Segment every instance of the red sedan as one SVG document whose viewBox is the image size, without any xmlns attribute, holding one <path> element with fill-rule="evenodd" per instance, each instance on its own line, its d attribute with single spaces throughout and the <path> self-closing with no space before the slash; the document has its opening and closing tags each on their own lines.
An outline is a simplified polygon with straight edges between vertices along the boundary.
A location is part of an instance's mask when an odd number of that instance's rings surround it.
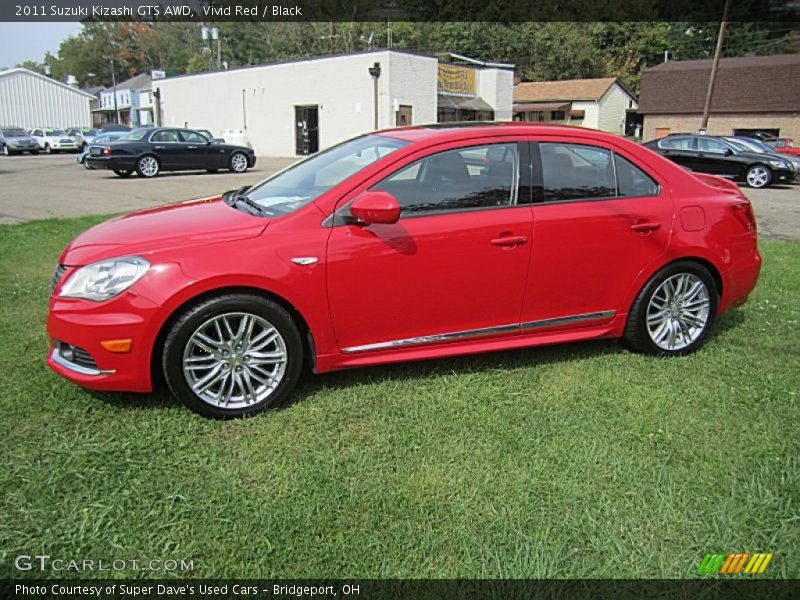
<svg viewBox="0 0 800 600">
<path fill-rule="evenodd" d="M 160 371 L 174 394 L 192 409 L 207 416 L 226 418 L 253 414 L 286 399 L 306 366 L 315 372 L 600 338 L 620 338 L 632 350 L 660 356 L 681 356 L 699 348 L 717 316 L 745 302 L 757 282 L 761 264 L 752 209 L 736 185 L 713 176 L 693 174 L 649 150 L 614 135 L 573 127 L 514 124 L 482 124 L 417 127 L 388 130 L 347 141 L 298 163 L 255 186 L 213 198 L 175 204 L 114 219 L 82 233 L 64 250 L 55 274 L 47 328 L 52 341 L 47 364 L 59 374 L 88 389 L 150 392 Z"/>
</svg>

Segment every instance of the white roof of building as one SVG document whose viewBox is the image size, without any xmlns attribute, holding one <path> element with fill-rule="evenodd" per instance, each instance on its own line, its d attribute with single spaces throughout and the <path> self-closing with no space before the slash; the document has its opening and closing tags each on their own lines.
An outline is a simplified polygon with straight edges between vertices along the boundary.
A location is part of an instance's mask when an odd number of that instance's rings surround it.
<svg viewBox="0 0 800 600">
<path fill-rule="evenodd" d="M 74 93 L 93 99 L 96 97 L 93 95 L 41 74 L 24 68 L 18 67 L 6 70 L 0 72 L 0 78 L 14 74 L 22 74 L 32 76 L 43 80 L 49 83 L 63 88 Z"/>
</svg>

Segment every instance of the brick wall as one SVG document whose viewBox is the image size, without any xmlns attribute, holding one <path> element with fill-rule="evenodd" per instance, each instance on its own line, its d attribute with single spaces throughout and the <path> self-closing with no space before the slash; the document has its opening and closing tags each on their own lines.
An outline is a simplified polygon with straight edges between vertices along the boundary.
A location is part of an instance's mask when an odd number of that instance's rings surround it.
<svg viewBox="0 0 800 600">
<path fill-rule="evenodd" d="M 708 124 L 708 133 L 712 135 L 732 135 L 734 129 L 744 128 L 749 129 L 780 129 L 780 135 L 800 141 L 800 114 L 788 113 L 738 114 L 740 113 L 716 114 L 711 114 Z M 681 132 L 692 133 L 697 132 L 700 125 L 701 115 L 679 115 L 660 114 L 656 115 L 646 115 L 644 119 L 644 129 L 643 140 L 648 141 L 656 137 L 656 129 L 663 128 L 669 128 L 671 133 L 677 133 Z"/>
</svg>

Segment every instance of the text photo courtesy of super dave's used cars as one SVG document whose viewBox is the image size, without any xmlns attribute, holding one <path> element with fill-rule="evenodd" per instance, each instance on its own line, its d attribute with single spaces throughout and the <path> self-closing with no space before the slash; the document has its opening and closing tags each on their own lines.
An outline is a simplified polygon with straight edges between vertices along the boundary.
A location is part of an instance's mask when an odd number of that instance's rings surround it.
<svg viewBox="0 0 800 600">
<path fill-rule="evenodd" d="M 221 418 L 251 415 L 284 401 L 302 376 L 348 368 L 601 338 L 618 338 L 633 351 L 667 357 L 687 355 L 701 347 L 718 316 L 746 302 L 758 279 L 761 265 L 752 206 L 736 184 L 712 175 L 691 174 L 673 162 L 620 137 L 591 130 L 526 124 L 476 124 L 398 128 L 361 136 L 318 153 L 261 182 L 212 198 L 165 206 L 114 219 L 82 233 L 64 250 L 55 273 L 47 327 L 52 342 L 47 365 L 77 385 L 96 390 L 150 392 L 161 373 L 173 394 L 195 412 Z"/>
</svg>

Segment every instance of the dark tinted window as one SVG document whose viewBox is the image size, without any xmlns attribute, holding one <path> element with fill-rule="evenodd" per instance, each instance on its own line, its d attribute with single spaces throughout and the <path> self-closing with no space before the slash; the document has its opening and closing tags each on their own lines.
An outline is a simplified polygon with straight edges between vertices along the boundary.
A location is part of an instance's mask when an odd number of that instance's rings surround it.
<svg viewBox="0 0 800 600">
<path fill-rule="evenodd" d="M 640 169 L 624 158 L 616 154 L 614 156 L 617 180 L 618 191 L 618 195 L 622 197 L 630 197 L 654 195 L 658 194 L 658 184 Z"/>
<path fill-rule="evenodd" d="M 377 185 L 373 189 L 385 191 L 396 197 L 401 207 L 402 214 L 413 214 L 425 212 L 504 206 L 516 203 L 518 172 L 518 155 L 517 144 L 509 143 L 462 148 L 430 155 L 403 168 Z"/>
<path fill-rule="evenodd" d="M 611 197 L 615 196 L 616 190 L 611 152 L 605 149 L 589 146 L 560 143 L 539 143 L 541 157 L 543 190 L 542 201 L 557 201 L 581 199 Z"/>
<path fill-rule="evenodd" d="M 204 136 L 197 132 L 193 131 L 181 131 L 180 133 L 182 138 L 184 142 L 191 143 L 196 143 L 203 144 L 207 143 L 208 139 Z"/>
<path fill-rule="evenodd" d="M 686 137 L 668 137 L 661 140 L 658 145 L 660 148 L 671 149 L 692 150 L 694 147 L 692 138 Z"/>
</svg>

